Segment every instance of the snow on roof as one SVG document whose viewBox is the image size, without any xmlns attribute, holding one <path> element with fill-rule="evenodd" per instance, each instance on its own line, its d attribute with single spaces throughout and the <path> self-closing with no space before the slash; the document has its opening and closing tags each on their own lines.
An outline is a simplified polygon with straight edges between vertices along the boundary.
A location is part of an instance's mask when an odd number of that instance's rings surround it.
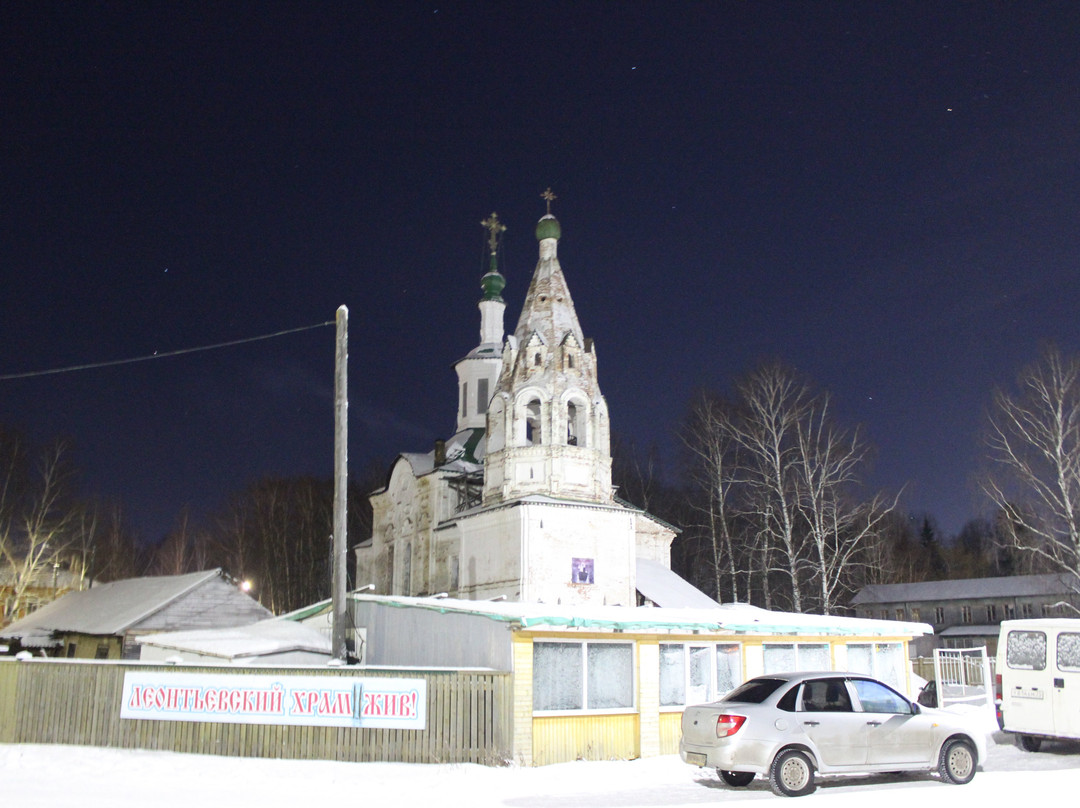
<svg viewBox="0 0 1080 808">
<path fill-rule="evenodd" d="M 1060 574 L 1030 575 L 933 581 L 913 583 L 871 585 L 862 588 L 850 602 L 855 605 L 903 603 L 922 601 L 935 601 L 973 599 L 992 597 L 1050 596 L 1077 592 L 1077 581 L 1075 576 Z"/>
<path fill-rule="evenodd" d="M 222 574 L 221 569 L 216 569 L 183 575 L 134 578 L 99 584 L 88 590 L 70 593 L 36 610 L 26 617 L 9 625 L 0 632 L 0 637 L 34 637 L 53 631 L 65 631 L 99 635 L 117 635 L 204 583 Z"/>
<path fill-rule="evenodd" d="M 753 634 L 893 636 L 905 635 L 916 636 L 933 633 L 932 627 L 922 623 L 767 611 L 747 604 L 727 604 L 706 608 L 666 608 L 611 606 L 554 605 L 537 603 L 476 601 L 441 598 L 423 598 L 352 594 L 353 600 L 401 608 L 415 608 L 445 613 L 472 614 L 503 622 L 513 623 L 523 628 L 588 628 L 644 632 L 663 631 L 708 631 Z"/>
<path fill-rule="evenodd" d="M 636 563 L 636 587 L 638 592 L 658 606 L 666 608 L 717 608 L 719 604 L 678 575 L 658 562 L 646 559 L 638 559 Z"/>
<path fill-rule="evenodd" d="M 224 658 L 249 657 L 297 651 L 331 654 L 331 640 L 321 632 L 301 623 L 281 618 L 273 618 L 242 626 L 229 628 L 157 633 L 139 636 L 135 640 L 142 644 Z"/>
</svg>

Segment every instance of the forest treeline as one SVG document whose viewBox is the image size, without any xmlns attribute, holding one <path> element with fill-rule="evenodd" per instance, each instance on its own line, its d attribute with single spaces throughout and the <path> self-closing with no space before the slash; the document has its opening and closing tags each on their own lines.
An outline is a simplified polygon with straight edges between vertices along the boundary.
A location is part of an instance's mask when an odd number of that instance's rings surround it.
<svg viewBox="0 0 1080 808">
<path fill-rule="evenodd" d="M 864 485 L 873 449 L 857 425 L 842 424 L 835 416 L 830 394 L 796 371 L 778 363 L 762 364 L 736 381 L 730 392 L 700 390 L 688 405 L 678 433 L 678 469 L 663 473 L 657 452 L 616 438 L 612 446 L 613 480 L 619 497 L 672 524 L 680 532 L 672 547 L 672 569 L 721 602 L 743 601 L 770 608 L 823 613 L 843 612 L 852 594 L 864 585 L 1041 572 L 1066 572 L 1080 582 L 1080 359 L 1050 347 L 1007 388 L 996 390 L 984 432 L 988 472 L 975 482 L 986 497 L 988 517 L 972 519 L 954 536 L 943 536 L 931 515 L 905 512 L 901 491 L 871 491 Z M 239 581 L 251 580 L 255 597 L 277 614 L 329 597 L 333 492 L 332 480 L 307 477 L 262 479 L 226 496 L 214 512 L 197 519 L 187 511 L 178 514 L 173 529 L 157 543 L 142 542 L 126 521 L 122 506 L 80 496 L 78 473 L 63 443 L 32 447 L 17 430 L 0 426 L 0 570 L 5 615 L 18 614 L 30 592 L 59 568 L 79 579 L 101 582 L 143 575 L 178 574 L 220 566 Z M 366 495 L 380 486 L 390 458 L 349 480 L 349 544 L 371 536 L 371 509 Z"/>
</svg>

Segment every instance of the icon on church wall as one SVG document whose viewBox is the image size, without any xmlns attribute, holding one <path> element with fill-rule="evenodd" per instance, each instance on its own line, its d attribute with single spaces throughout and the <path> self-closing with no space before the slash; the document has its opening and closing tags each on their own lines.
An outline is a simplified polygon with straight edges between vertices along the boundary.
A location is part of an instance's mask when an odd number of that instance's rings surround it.
<svg viewBox="0 0 1080 808">
<path fill-rule="evenodd" d="M 579 584 L 594 584 L 594 560 L 591 558 L 572 558 L 572 583 Z"/>
</svg>

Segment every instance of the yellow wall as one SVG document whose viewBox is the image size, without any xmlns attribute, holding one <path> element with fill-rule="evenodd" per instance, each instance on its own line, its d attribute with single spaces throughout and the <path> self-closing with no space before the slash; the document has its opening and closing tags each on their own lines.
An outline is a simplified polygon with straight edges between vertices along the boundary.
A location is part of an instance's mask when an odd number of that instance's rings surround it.
<svg viewBox="0 0 1080 808">
<path fill-rule="evenodd" d="M 664 643 L 683 643 L 736 642 L 741 644 L 743 681 L 763 672 L 763 645 L 771 643 L 829 643 L 834 669 L 846 668 L 846 645 L 850 643 L 900 643 L 906 659 L 908 637 L 744 636 L 729 634 L 643 634 L 595 632 L 541 632 L 524 630 L 513 634 L 513 753 L 515 761 L 525 765 L 543 765 L 580 759 L 596 760 L 643 757 L 677 753 L 681 732 L 681 710 L 661 709 L 659 702 L 659 644 Z M 560 640 L 576 642 L 613 639 L 635 643 L 636 711 L 607 714 L 590 712 L 565 715 L 533 715 L 533 641 Z"/>
</svg>

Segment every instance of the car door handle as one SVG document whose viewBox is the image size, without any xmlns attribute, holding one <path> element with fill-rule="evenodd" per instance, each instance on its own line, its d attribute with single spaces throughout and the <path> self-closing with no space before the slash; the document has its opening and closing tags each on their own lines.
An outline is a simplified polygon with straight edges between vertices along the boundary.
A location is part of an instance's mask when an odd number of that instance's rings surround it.
<svg viewBox="0 0 1080 808">
<path fill-rule="evenodd" d="M 878 721 L 870 721 L 866 722 L 868 726 L 880 726 L 882 722 Z"/>
<path fill-rule="evenodd" d="M 817 726 L 821 723 L 817 721 L 805 721 L 803 722 L 805 726 L 810 726 L 812 727 Z"/>
</svg>

